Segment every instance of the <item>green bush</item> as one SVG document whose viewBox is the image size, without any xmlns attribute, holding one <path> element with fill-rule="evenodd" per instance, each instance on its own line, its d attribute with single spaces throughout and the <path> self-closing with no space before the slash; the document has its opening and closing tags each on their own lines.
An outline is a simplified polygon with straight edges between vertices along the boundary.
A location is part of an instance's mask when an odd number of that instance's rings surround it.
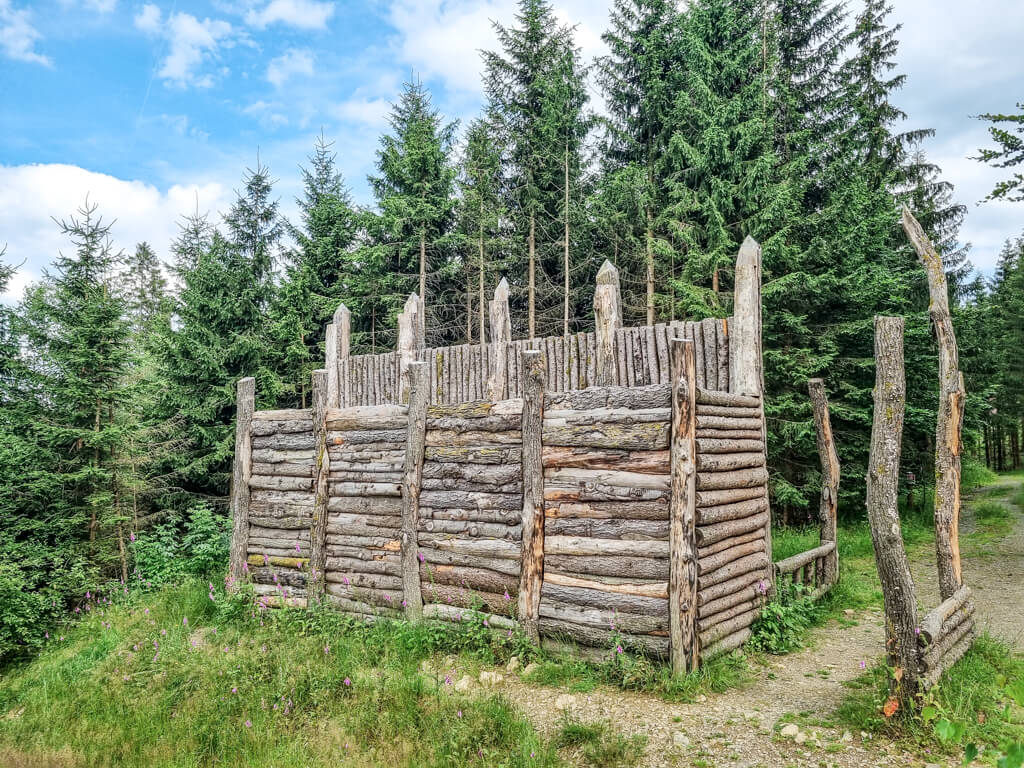
<svg viewBox="0 0 1024 768">
<path fill-rule="evenodd" d="M 188 510 L 183 522 L 176 515 L 137 536 L 131 543 L 136 578 L 149 588 L 181 582 L 187 576 L 208 577 L 224 569 L 227 562 L 230 544 L 227 518 L 215 515 L 207 504 L 199 503 Z"/>
<path fill-rule="evenodd" d="M 746 646 L 752 650 L 775 654 L 785 654 L 803 646 L 803 640 L 806 633 L 823 609 L 807 596 L 805 588 L 801 585 L 780 581 L 774 598 L 764 606 L 760 616 L 752 628 L 752 635 Z"/>
</svg>

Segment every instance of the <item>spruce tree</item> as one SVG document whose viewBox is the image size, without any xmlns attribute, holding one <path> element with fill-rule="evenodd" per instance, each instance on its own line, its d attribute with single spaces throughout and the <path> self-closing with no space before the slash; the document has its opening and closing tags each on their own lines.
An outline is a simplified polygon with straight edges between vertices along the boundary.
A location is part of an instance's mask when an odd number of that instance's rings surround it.
<svg viewBox="0 0 1024 768">
<path fill-rule="evenodd" d="M 975 159 L 997 168 L 1013 168 L 1024 162 L 1024 102 L 1019 102 L 1016 106 L 1021 112 L 1017 114 L 1006 114 L 986 113 L 978 118 L 990 122 L 989 133 L 996 144 L 996 148 L 982 148 Z M 1013 173 L 1009 179 L 999 182 L 987 196 L 986 200 L 1004 199 L 1017 202 L 1024 201 L 1024 173 Z"/>
<path fill-rule="evenodd" d="M 151 246 L 146 242 L 141 242 L 136 247 L 134 254 L 128 258 L 127 280 L 125 288 L 129 311 L 133 319 L 133 324 L 137 332 L 141 332 L 150 327 L 164 309 L 165 301 L 167 297 L 167 282 L 162 270 L 162 266 Z"/>
</svg>

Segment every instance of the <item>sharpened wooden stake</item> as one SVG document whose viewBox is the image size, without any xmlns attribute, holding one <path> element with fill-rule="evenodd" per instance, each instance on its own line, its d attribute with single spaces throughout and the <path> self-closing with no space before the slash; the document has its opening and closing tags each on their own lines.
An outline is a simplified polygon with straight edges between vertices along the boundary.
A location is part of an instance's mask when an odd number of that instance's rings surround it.
<svg viewBox="0 0 1024 768">
<path fill-rule="evenodd" d="M 837 544 L 837 516 L 838 494 L 840 479 L 840 464 L 833 436 L 827 399 L 822 378 L 808 380 L 808 388 L 813 410 L 816 428 L 817 444 L 822 470 L 822 481 L 819 511 L 820 539 L 821 544 L 832 543 Z M 838 559 L 838 549 L 836 545 L 824 560 L 823 584 L 833 584 L 837 582 L 839 574 Z"/>
<path fill-rule="evenodd" d="M 232 538 L 229 565 L 229 574 L 235 586 L 244 577 L 249 535 L 250 482 L 252 465 L 251 436 L 251 427 L 254 410 L 255 390 L 255 378 L 247 377 L 237 381 L 237 405 L 235 447 L 231 492 Z"/>
<path fill-rule="evenodd" d="M 672 339 L 671 347 L 672 425 L 670 456 L 671 475 L 669 604 L 670 651 L 673 673 L 681 675 L 698 667 L 700 647 L 696 624 L 698 583 L 696 529 L 696 460 L 695 427 L 696 364 L 693 340 Z"/>
<path fill-rule="evenodd" d="M 429 395 L 429 375 L 428 364 L 424 362 L 414 362 L 410 364 L 409 374 L 411 387 L 408 414 L 408 434 L 406 446 L 402 489 L 401 544 L 402 581 L 406 616 L 413 621 L 417 621 L 422 617 L 423 607 L 418 557 L 418 536 L 419 514 L 425 447 L 426 418 Z"/>
<path fill-rule="evenodd" d="M 601 386 L 612 386 L 618 383 L 616 373 L 616 334 L 623 324 L 619 275 L 618 271 L 607 259 L 597 273 L 594 301 L 595 323 L 597 354 L 597 375 L 596 385 Z"/>
<path fill-rule="evenodd" d="M 326 442 L 326 415 L 330 396 L 328 388 L 329 370 L 315 370 L 312 375 L 312 430 L 314 438 L 314 501 L 312 524 L 310 530 L 310 550 L 307 595 L 309 602 L 318 601 L 323 598 L 325 585 L 326 555 L 326 540 L 328 509 L 328 481 L 330 470 L 330 462 Z"/>
<path fill-rule="evenodd" d="M 416 293 L 411 293 L 404 306 L 403 312 L 398 315 L 398 342 L 400 385 L 399 403 L 409 403 L 410 387 L 409 369 L 412 363 L 416 361 L 418 351 L 424 347 L 424 308 L 423 303 Z"/>
<path fill-rule="evenodd" d="M 495 291 L 493 300 L 489 302 L 489 312 L 491 337 L 487 386 L 488 398 L 493 401 L 505 400 L 507 390 L 506 381 L 507 377 L 509 346 L 511 340 L 511 329 L 509 303 L 509 287 L 506 279 L 502 278 Z"/>
<path fill-rule="evenodd" d="M 539 640 L 538 623 L 544 564 L 544 485 L 542 459 L 542 437 L 544 394 L 546 374 L 543 352 L 532 350 L 523 350 L 520 368 L 525 371 L 521 432 L 522 438 L 522 462 L 523 484 L 522 509 L 522 555 L 519 592 L 517 606 L 520 623 L 528 637 L 535 642 Z"/>
</svg>

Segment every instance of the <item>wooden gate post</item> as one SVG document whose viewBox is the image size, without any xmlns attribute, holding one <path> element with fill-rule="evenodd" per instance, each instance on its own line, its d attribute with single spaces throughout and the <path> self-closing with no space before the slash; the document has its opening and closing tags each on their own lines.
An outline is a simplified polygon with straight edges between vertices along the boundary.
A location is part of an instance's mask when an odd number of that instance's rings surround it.
<svg viewBox="0 0 1024 768">
<path fill-rule="evenodd" d="M 314 438 L 314 502 L 312 523 L 310 531 L 310 547 L 309 570 L 307 577 L 307 597 L 310 604 L 322 599 L 325 591 L 326 543 L 328 491 L 328 481 L 330 468 L 326 440 L 326 416 L 330 398 L 328 383 L 330 381 L 329 370 L 315 370 L 312 375 L 312 427 Z"/>
<path fill-rule="evenodd" d="M 669 602 L 670 650 L 673 673 L 680 674 L 697 669 L 699 658 L 699 636 L 696 625 L 697 620 L 698 578 L 697 570 L 695 465 L 696 459 L 695 427 L 696 407 L 696 368 L 694 342 L 688 339 L 672 339 L 671 349 L 672 425 L 670 454 L 671 470 Z"/>
<path fill-rule="evenodd" d="M 594 302 L 596 347 L 597 356 L 596 385 L 601 386 L 611 386 L 616 384 L 616 340 L 617 330 L 623 326 L 619 273 L 610 261 L 605 260 L 597 275 Z"/>
<path fill-rule="evenodd" d="M 544 392 L 546 377 L 545 361 L 542 352 L 535 350 L 523 350 L 521 364 L 525 374 L 521 431 L 522 441 L 523 504 L 522 515 L 522 553 L 520 583 L 517 606 L 519 620 L 528 637 L 535 642 L 539 640 L 538 622 L 544 563 L 544 490 L 542 456 L 542 439 Z"/>
<path fill-rule="evenodd" d="M 906 393 L 904 374 L 903 318 L 875 316 L 876 381 L 874 391 L 874 410 L 867 478 L 867 509 L 875 553 L 876 564 L 882 587 L 886 617 L 886 645 L 890 667 L 901 670 L 901 679 L 892 681 L 892 693 L 908 704 L 917 690 L 918 670 L 917 638 L 917 608 L 915 590 L 902 537 L 897 504 L 899 472 Z"/>
<path fill-rule="evenodd" d="M 836 584 L 839 574 L 838 560 L 837 517 L 838 491 L 840 480 L 840 466 L 831 426 L 828 403 L 823 380 L 818 378 L 808 380 L 808 389 L 816 425 L 817 445 L 822 471 L 822 482 L 819 509 L 820 544 L 832 542 L 837 545 L 824 559 L 824 573 L 820 575 L 820 586 Z"/>
<path fill-rule="evenodd" d="M 493 299 L 489 303 L 489 314 L 491 338 L 487 387 L 489 399 L 493 402 L 506 398 L 507 387 L 506 382 L 507 377 L 509 344 L 512 340 L 511 333 L 509 302 L 509 288 L 507 280 L 503 277 L 495 290 Z"/>
<path fill-rule="evenodd" d="M 235 447 L 231 492 L 232 538 L 229 563 L 229 575 L 234 586 L 243 578 L 248 546 L 249 532 L 250 484 L 252 463 L 251 458 L 251 427 L 254 410 L 255 390 L 255 379 L 251 377 L 244 377 L 237 382 L 237 405 Z"/>
<path fill-rule="evenodd" d="M 409 367 L 416 360 L 418 351 L 424 347 L 424 310 L 423 303 L 416 293 L 411 293 L 404 306 L 403 312 L 398 315 L 398 334 L 397 349 L 399 356 L 399 374 L 400 378 L 399 397 L 399 403 L 405 404 L 409 402 L 410 389 Z"/>
<path fill-rule="evenodd" d="M 418 557 L 418 538 L 419 504 L 425 448 L 426 415 L 429 396 L 429 375 L 428 364 L 424 362 L 412 362 L 409 368 L 410 388 L 406 450 L 404 462 L 401 514 L 401 562 L 403 593 L 407 619 L 417 621 L 422 618 L 423 606 Z"/>
<path fill-rule="evenodd" d="M 944 601 L 953 596 L 963 584 L 958 532 L 961 496 L 961 462 L 962 430 L 966 393 L 958 361 L 958 348 L 949 306 L 948 287 L 941 258 L 913 215 L 905 206 L 902 212 L 902 224 L 927 273 L 930 294 L 929 313 L 938 344 L 940 397 L 936 427 L 935 458 L 936 482 L 934 516 L 940 595 Z"/>
</svg>

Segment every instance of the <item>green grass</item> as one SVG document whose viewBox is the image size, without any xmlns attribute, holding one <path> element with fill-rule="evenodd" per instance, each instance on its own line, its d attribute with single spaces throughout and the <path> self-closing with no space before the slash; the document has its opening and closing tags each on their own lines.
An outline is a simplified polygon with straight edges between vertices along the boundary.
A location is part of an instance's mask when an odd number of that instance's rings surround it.
<svg viewBox="0 0 1024 768">
<path fill-rule="evenodd" d="M 889 720 L 880 712 L 888 694 L 888 675 L 884 666 L 876 666 L 848 684 L 851 690 L 835 714 L 834 719 L 840 727 L 882 735 L 896 741 L 907 741 L 922 749 L 938 750 L 947 754 L 961 754 L 962 744 L 973 743 L 990 751 L 1004 748 L 1008 743 L 1024 741 L 1024 691 L 1020 688 L 1024 677 L 1024 658 L 1011 652 L 1007 645 L 984 634 L 977 638 L 968 653 L 948 672 L 939 685 L 931 690 L 925 703 L 934 709 L 934 716 L 927 720 L 915 714 L 898 713 Z M 944 742 L 935 726 L 941 719 L 963 727 L 963 733 L 956 743 Z"/>
<path fill-rule="evenodd" d="M 561 748 L 569 748 L 579 751 L 584 765 L 596 768 L 613 768 L 617 766 L 632 766 L 637 764 L 643 755 L 646 737 L 642 735 L 626 737 L 615 730 L 606 722 L 584 723 L 567 715 L 563 717 L 559 731 L 554 740 L 555 745 Z"/>
</svg>

